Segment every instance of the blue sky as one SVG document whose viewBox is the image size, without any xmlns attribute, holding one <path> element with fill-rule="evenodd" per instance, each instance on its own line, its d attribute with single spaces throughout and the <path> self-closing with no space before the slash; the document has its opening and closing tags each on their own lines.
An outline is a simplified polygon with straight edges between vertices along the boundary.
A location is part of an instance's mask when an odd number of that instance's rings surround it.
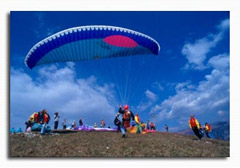
<svg viewBox="0 0 240 168">
<path fill-rule="evenodd" d="M 187 128 L 189 115 L 193 113 L 202 124 L 206 122 L 229 121 L 229 16 L 229 12 L 167 12 L 11 12 L 10 19 L 10 51 L 11 55 L 10 62 L 10 127 L 24 127 L 24 123 L 33 112 L 46 108 L 52 117 L 54 112 L 59 111 L 61 119 L 66 118 L 69 125 L 74 120 L 78 121 L 81 116 L 87 125 L 99 124 L 101 119 L 105 119 L 107 124 L 113 127 L 113 119 L 118 109 L 118 105 L 128 103 L 133 113 L 139 112 L 141 120 L 145 121 L 149 119 L 157 123 L 158 130 L 163 130 L 165 124 L 169 125 L 170 131 L 175 131 Z M 159 56 L 139 56 L 92 61 L 59 63 L 40 66 L 31 70 L 25 66 L 24 61 L 26 55 L 33 45 L 44 38 L 57 32 L 68 28 L 86 25 L 110 25 L 128 28 L 149 35 L 159 42 L 161 48 Z M 53 120 L 49 124 L 53 126 Z M 151 114 L 155 115 L 154 120 Z"/>
</svg>

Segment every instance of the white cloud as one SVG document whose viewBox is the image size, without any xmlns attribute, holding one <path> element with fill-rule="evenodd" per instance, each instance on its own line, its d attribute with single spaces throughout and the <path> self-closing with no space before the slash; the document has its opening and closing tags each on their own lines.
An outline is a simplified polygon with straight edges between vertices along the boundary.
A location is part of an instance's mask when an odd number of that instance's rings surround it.
<svg viewBox="0 0 240 168">
<path fill-rule="evenodd" d="M 217 26 L 218 30 L 219 31 L 215 34 L 210 33 L 210 34 L 205 37 L 198 39 L 193 43 L 185 43 L 185 44 L 182 49 L 182 54 L 187 57 L 186 58 L 188 62 L 185 66 L 184 69 L 189 69 L 189 68 L 197 70 L 202 70 L 206 68 L 205 63 L 205 61 L 207 57 L 207 55 L 211 50 L 213 48 L 217 45 L 219 41 L 221 41 L 223 37 L 225 32 L 229 27 L 229 19 L 225 19 L 227 20 L 224 20 Z"/>
<path fill-rule="evenodd" d="M 209 65 L 216 69 L 218 69 L 222 70 L 227 69 L 228 66 L 229 68 L 229 56 L 226 54 L 221 54 L 216 56 L 215 56 L 209 59 L 208 64 Z"/>
<path fill-rule="evenodd" d="M 145 93 L 145 95 L 147 99 L 147 101 L 141 101 L 137 107 L 136 106 L 136 110 L 141 112 L 144 111 L 153 105 L 153 104 L 157 99 L 157 95 L 149 90 L 146 90 Z"/>
<path fill-rule="evenodd" d="M 183 122 L 187 123 L 188 117 L 193 113 L 198 115 L 196 116 L 207 116 L 213 120 L 219 120 L 223 113 L 218 111 L 223 111 L 224 109 L 225 113 L 229 113 L 229 56 L 225 54 L 221 54 L 211 58 L 209 61 L 209 64 L 213 69 L 210 74 L 205 76 L 205 80 L 201 81 L 196 85 L 191 84 L 188 80 L 187 82 L 179 83 L 176 87 L 176 94 L 166 99 L 160 104 L 157 105 L 151 109 L 151 113 L 156 113 L 159 121 L 170 120 L 176 120 L 176 122 Z"/>
<path fill-rule="evenodd" d="M 164 91 L 164 87 L 162 86 L 163 85 L 157 82 L 154 82 L 152 86 L 154 87 L 152 88 L 156 88 L 160 91 Z"/>
<path fill-rule="evenodd" d="M 185 81 L 187 82 L 178 83 L 175 88 L 175 89 L 177 92 L 180 91 L 188 89 L 193 89 L 196 87 L 190 83 L 192 82 L 190 81 Z"/>
<path fill-rule="evenodd" d="M 145 111 L 147 109 L 152 106 L 153 103 L 151 101 L 143 102 L 144 101 L 140 102 L 138 106 L 136 107 L 136 111 L 139 112 Z"/>
<path fill-rule="evenodd" d="M 219 117 L 220 116 L 224 116 L 224 111 L 220 110 L 218 112 Z"/>
<path fill-rule="evenodd" d="M 230 21 L 229 19 L 227 19 L 223 20 L 218 26 L 217 24 L 217 28 L 222 32 L 223 31 L 225 31 L 229 29 Z"/>
<path fill-rule="evenodd" d="M 62 119 L 67 118 L 69 123 L 82 117 L 86 124 L 92 125 L 96 122 L 100 122 L 101 119 L 105 119 L 107 124 L 112 125 L 113 119 L 116 109 L 114 106 L 113 85 L 106 84 L 102 86 L 97 83 L 97 79 L 93 76 L 86 79 L 77 79 L 75 73 L 73 64 L 69 64 L 65 67 L 60 69 L 54 65 L 46 68 L 40 68 L 38 72 L 39 77 L 35 80 L 23 71 L 18 69 L 11 69 L 11 94 L 10 98 L 11 108 L 11 125 L 24 125 L 25 120 L 35 111 L 39 111 L 46 108 L 52 116 L 54 112 L 58 111 Z"/>
<path fill-rule="evenodd" d="M 157 99 L 157 95 L 150 91 L 151 90 L 146 90 L 145 93 L 146 97 L 151 100 L 154 101 Z"/>
</svg>

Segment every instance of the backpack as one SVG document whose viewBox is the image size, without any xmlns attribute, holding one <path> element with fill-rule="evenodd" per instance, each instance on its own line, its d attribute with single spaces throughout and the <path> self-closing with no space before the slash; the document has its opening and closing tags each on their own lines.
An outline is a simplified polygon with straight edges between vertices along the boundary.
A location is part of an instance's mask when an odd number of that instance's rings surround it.
<svg viewBox="0 0 240 168">
<path fill-rule="evenodd" d="M 114 121 L 114 123 L 116 126 L 120 126 L 121 125 L 121 121 L 116 117 Z"/>
<path fill-rule="evenodd" d="M 211 127 L 208 123 L 206 126 L 207 127 L 207 131 L 210 132 L 211 131 Z"/>
</svg>

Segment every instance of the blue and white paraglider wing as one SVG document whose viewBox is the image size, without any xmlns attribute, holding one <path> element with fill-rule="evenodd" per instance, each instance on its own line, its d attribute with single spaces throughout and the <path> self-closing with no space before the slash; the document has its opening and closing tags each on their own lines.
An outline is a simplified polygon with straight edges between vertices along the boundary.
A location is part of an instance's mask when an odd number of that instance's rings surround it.
<svg viewBox="0 0 240 168">
<path fill-rule="evenodd" d="M 39 65 L 53 63 L 57 62 L 76 61 L 91 60 L 105 58 L 126 56 L 141 55 L 147 55 L 149 54 L 158 55 L 160 48 L 160 46 L 157 41 L 150 37 L 144 34 L 128 29 L 119 27 L 109 26 L 83 26 L 67 29 L 52 35 L 34 45 L 28 53 L 25 59 L 25 65 L 31 69 Z"/>
</svg>

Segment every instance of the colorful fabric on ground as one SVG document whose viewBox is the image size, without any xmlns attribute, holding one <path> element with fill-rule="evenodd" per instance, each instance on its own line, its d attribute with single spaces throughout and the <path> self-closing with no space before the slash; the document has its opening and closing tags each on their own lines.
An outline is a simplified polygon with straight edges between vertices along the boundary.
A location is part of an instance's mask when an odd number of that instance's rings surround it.
<svg viewBox="0 0 240 168">
<path fill-rule="evenodd" d="M 128 127 L 127 130 L 128 133 L 134 134 L 138 133 L 139 129 L 137 125 L 133 127 Z M 144 134 L 148 132 L 144 129 L 142 132 L 142 134 Z"/>
</svg>

